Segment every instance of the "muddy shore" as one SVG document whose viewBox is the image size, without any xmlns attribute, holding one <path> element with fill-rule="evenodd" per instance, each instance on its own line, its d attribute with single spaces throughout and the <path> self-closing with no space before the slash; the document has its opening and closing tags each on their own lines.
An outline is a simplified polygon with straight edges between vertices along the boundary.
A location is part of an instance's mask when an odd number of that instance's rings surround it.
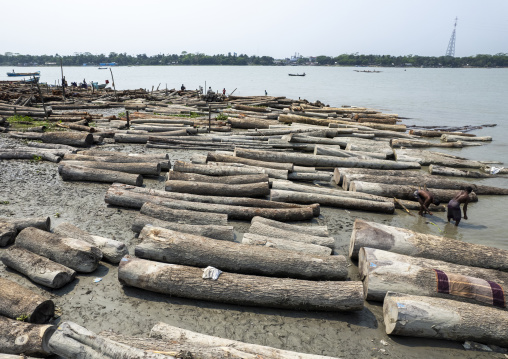
<svg viewBox="0 0 508 359">
<path fill-rule="evenodd" d="M 73 321 L 95 332 L 110 330 L 126 335 L 147 336 L 151 327 L 159 321 L 201 333 L 295 351 L 347 358 L 380 358 L 384 357 L 403 358 L 505 358 L 504 354 L 465 351 L 460 343 L 387 336 L 384 329 L 381 303 L 367 302 L 364 309 L 357 313 L 332 313 L 296 311 L 237 306 L 171 297 L 119 285 L 116 266 L 103 262 L 94 273 L 87 275 L 80 274 L 75 281 L 61 289 L 50 290 L 34 284 L 19 274 L 0 265 L 0 276 L 13 280 L 41 294 L 49 295 L 63 312 L 59 320 Z M 40 161 L 13 161 L 0 161 L 0 201 L 9 203 L 0 205 L 0 217 L 51 216 L 52 227 L 62 222 L 70 222 L 91 233 L 125 242 L 132 255 L 138 240 L 130 228 L 137 211 L 105 205 L 104 197 L 109 184 L 74 182 L 63 182 L 57 172 L 57 164 Z M 335 240 L 335 253 L 347 255 L 352 226 L 356 218 L 372 220 L 373 214 L 323 207 L 322 215 L 314 221 L 327 225 Z M 170 153 L 170 160 L 188 160 L 195 154 L 205 154 L 205 151 L 184 151 L 147 149 L 141 145 L 103 145 L 102 148 L 134 153 Z M 160 177 L 145 180 L 146 187 L 164 189 L 164 179 Z M 233 221 L 238 241 L 249 226 L 248 222 Z M 0 134 L 0 148 L 18 143 Z M 375 220 L 394 225 L 394 217 L 376 215 Z M 350 265 L 350 279 L 358 279 L 356 263 Z"/>
</svg>

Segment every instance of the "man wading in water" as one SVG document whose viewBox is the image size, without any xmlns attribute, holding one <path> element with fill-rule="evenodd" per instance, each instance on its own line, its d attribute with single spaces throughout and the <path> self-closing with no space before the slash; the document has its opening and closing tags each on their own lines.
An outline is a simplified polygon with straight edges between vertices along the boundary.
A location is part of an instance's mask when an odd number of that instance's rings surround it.
<svg viewBox="0 0 508 359">
<path fill-rule="evenodd" d="M 455 222 L 455 226 L 458 226 L 461 220 L 461 214 L 460 203 L 464 203 L 463 209 L 464 215 L 464 219 L 466 220 L 468 219 L 467 214 L 467 207 L 470 200 L 469 196 L 472 191 L 472 187 L 468 186 L 460 191 L 453 199 L 449 201 L 448 207 L 447 218 L 449 223 L 452 218 Z"/>
<path fill-rule="evenodd" d="M 420 204 L 420 209 L 419 214 L 420 216 L 424 216 L 425 212 L 429 214 L 430 215 L 432 215 L 428 207 L 429 207 L 431 203 L 432 203 L 437 206 L 440 204 L 440 201 L 436 200 L 431 192 L 427 190 L 416 190 L 414 193 L 415 198 L 417 199 Z"/>
</svg>

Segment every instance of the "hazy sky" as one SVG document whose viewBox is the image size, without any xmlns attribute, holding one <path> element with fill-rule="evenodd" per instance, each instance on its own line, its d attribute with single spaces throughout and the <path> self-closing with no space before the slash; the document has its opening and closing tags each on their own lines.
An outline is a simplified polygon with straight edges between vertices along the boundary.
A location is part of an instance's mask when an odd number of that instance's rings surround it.
<svg viewBox="0 0 508 359">
<path fill-rule="evenodd" d="M 179 54 L 183 51 L 204 53 L 209 55 L 233 52 L 282 58 L 291 56 L 296 52 L 304 56 L 337 55 L 346 53 L 437 56 L 444 55 L 453 30 L 454 20 L 457 16 L 456 57 L 485 54 L 508 53 L 508 0 L 502 0 L 313 0 L 259 0 L 255 1 L 229 0 L 166 0 L 83 0 L 0 0 L 0 11 L 3 15 L 0 24 L 0 53 L 11 52 L 25 54 L 51 54 L 70 55 L 76 52 L 89 52 L 95 54 L 117 52 L 131 54 Z"/>
</svg>

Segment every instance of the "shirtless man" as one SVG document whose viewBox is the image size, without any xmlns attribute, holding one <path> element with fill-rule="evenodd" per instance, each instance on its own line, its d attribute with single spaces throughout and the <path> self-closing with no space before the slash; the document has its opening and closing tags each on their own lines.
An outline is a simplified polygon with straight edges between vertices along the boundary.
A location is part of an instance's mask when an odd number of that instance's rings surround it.
<svg viewBox="0 0 508 359">
<path fill-rule="evenodd" d="M 464 216 L 465 221 L 468 219 L 467 214 L 467 207 L 470 200 L 469 196 L 472 191 L 472 187 L 468 186 L 460 191 L 453 199 L 449 201 L 448 205 L 448 209 L 447 216 L 449 223 L 452 218 L 455 222 L 455 226 L 458 226 L 461 220 L 461 213 L 460 204 L 462 203 L 464 204 L 463 208 Z"/>
<path fill-rule="evenodd" d="M 420 216 L 424 216 L 425 212 L 429 214 L 430 215 L 432 215 L 432 211 L 431 213 L 428 207 L 429 207 L 431 203 L 435 204 L 436 206 L 440 204 L 440 201 L 436 200 L 431 192 L 427 190 L 416 190 L 414 193 L 415 198 L 417 199 L 420 204 L 420 209 L 419 214 Z"/>
</svg>

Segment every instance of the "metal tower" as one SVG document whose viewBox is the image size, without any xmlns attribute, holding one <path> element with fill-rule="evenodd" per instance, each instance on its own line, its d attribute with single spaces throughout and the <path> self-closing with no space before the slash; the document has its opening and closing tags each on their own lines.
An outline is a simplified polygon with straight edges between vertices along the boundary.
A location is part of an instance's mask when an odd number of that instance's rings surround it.
<svg viewBox="0 0 508 359">
<path fill-rule="evenodd" d="M 454 57 L 455 53 L 455 46 L 456 34 L 456 30 L 457 22 L 458 18 L 456 17 L 453 31 L 449 42 L 445 56 L 449 56 Z"/>
</svg>

